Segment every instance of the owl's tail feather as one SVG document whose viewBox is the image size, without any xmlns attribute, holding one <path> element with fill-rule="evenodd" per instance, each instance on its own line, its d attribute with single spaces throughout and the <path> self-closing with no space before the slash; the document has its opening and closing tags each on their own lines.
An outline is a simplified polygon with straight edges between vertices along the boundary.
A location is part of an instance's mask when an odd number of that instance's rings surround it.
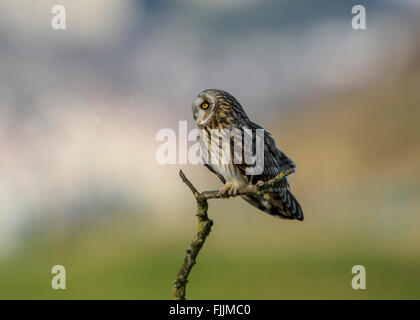
<svg viewBox="0 0 420 320">
<path fill-rule="evenodd" d="M 268 200 L 254 196 L 243 196 L 244 200 L 261 210 L 269 214 L 279 218 L 290 219 L 296 219 L 300 221 L 304 220 L 303 210 L 298 202 L 291 192 L 285 188 L 269 194 L 271 195 L 270 199 Z"/>
<path fill-rule="evenodd" d="M 272 198 L 270 202 L 273 206 L 274 214 L 279 213 L 286 216 L 290 219 L 295 219 L 303 221 L 304 219 L 303 211 L 299 203 L 289 189 L 284 189 L 279 192 L 277 192 L 273 195 L 272 193 Z"/>
</svg>

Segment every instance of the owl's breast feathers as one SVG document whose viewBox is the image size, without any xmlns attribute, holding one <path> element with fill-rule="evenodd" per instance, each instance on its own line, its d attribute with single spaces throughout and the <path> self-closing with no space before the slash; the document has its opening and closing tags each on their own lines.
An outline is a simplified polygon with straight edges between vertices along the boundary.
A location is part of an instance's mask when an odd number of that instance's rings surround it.
<svg viewBox="0 0 420 320">
<path fill-rule="evenodd" d="M 207 127 L 202 129 L 200 133 L 200 141 L 203 160 L 209 170 L 216 174 L 223 183 L 227 181 L 232 181 L 240 185 L 270 180 L 277 176 L 280 172 L 291 169 L 295 170 L 295 163 L 277 148 L 274 140 L 270 134 L 264 130 L 264 165 L 263 172 L 258 175 L 246 175 L 246 169 L 254 166 L 246 163 L 244 155 L 244 137 L 243 133 L 244 129 L 252 129 L 255 140 L 255 130 L 263 128 L 249 121 L 242 127 L 237 127 L 222 125 L 224 122 L 217 122 L 221 125 L 215 128 L 230 129 L 226 131 L 222 131 L 218 136 L 214 130 L 212 138 L 211 123 Z M 284 178 L 271 188 L 267 190 L 266 198 L 254 196 L 241 196 L 242 198 L 255 207 L 271 215 L 281 218 L 303 220 L 303 212 L 301 207 L 296 199 L 291 192 L 287 179 L 288 178 Z M 223 138 L 230 142 L 230 163 L 222 163 L 212 161 L 212 155 L 218 155 L 222 158 L 223 151 L 222 146 Z M 232 136 L 226 137 L 222 137 L 223 133 L 232 132 L 233 129 L 240 131 L 243 139 L 236 139 Z M 241 158 L 242 162 L 238 163 L 234 163 L 234 159 L 237 159 L 239 149 L 242 153 Z M 242 143 L 239 147 L 234 145 L 238 143 Z M 218 137 L 218 141 L 214 141 L 214 137 Z M 202 138 L 206 136 L 207 140 Z"/>
</svg>

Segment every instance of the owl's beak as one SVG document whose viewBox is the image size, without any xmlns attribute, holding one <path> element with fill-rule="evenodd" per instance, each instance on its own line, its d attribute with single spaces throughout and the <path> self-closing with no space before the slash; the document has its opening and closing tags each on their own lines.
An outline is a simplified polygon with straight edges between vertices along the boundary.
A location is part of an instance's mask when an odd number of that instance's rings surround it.
<svg viewBox="0 0 420 320">
<path fill-rule="evenodd" d="M 203 116 L 198 123 L 198 126 L 201 127 L 205 126 L 212 116 L 214 112 L 213 108 L 209 113 L 204 114 Z"/>
</svg>

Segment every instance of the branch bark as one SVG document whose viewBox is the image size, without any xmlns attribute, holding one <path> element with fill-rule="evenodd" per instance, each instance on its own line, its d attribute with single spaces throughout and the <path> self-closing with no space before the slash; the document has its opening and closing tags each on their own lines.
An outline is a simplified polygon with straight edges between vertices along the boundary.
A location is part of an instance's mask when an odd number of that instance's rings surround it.
<svg viewBox="0 0 420 320">
<path fill-rule="evenodd" d="M 186 286 L 188 282 L 188 277 L 195 263 L 199 253 L 203 246 L 206 239 L 210 233 L 212 228 L 213 222 L 208 216 L 208 204 L 207 200 L 223 198 L 227 198 L 230 196 L 222 196 L 219 191 L 205 191 L 200 193 L 189 180 L 180 169 L 179 174 L 183 182 L 186 184 L 193 194 L 197 204 L 197 208 L 196 215 L 198 219 L 198 230 L 189 247 L 186 251 L 186 255 L 180 269 L 177 274 L 173 290 L 174 300 L 186 300 Z M 250 184 L 240 187 L 239 192 L 236 196 L 247 195 L 252 194 L 260 196 L 264 196 L 266 190 L 294 171 L 291 169 L 282 172 L 272 179 L 266 182 L 262 182 L 255 184 Z"/>
</svg>

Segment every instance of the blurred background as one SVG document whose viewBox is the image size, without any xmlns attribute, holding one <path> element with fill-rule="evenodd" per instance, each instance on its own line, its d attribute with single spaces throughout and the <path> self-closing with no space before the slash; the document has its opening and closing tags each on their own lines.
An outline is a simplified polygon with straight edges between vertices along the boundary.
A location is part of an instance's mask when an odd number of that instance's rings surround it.
<svg viewBox="0 0 420 320">
<path fill-rule="evenodd" d="M 314 1 L 165 0 L 121 1 L 101 0 L 21 1 L 0 1 L 0 299 L 171 299 L 174 278 L 196 229 L 195 204 L 192 195 L 177 175 L 181 168 L 200 191 L 220 188 L 220 181 L 201 165 L 159 165 L 154 157 L 157 149 L 156 132 L 167 127 L 178 133 L 178 121 L 188 120 L 189 129 L 193 128 L 191 105 L 196 95 L 205 88 L 221 88 L 238 97 L 251 119 L 272 133 L 278 145 L 297 165 L 297 173 L 288 180 L 305 213 L 305 222 L 278 220 L 257 210 L 238 198 L 210 202 L 209 215 L 216 222 L 189 280 L 187 299 L 420 299 L 420 165 L 420 2 L 414 0 Z M 357 3 L 366 6 L 367 30 L 354 31 L 351 27 L 351 7 Z M 67 270 L 67 289 L 63 291 L 51 289 L 52 265 L 62 264 Z M 359 263 L 367 269 L 367 290 L 353 290 L 351 268 Z M 51 29 L 51 8 L 57 4 L 65 5 L 67 30 Z"/>
</svg>

